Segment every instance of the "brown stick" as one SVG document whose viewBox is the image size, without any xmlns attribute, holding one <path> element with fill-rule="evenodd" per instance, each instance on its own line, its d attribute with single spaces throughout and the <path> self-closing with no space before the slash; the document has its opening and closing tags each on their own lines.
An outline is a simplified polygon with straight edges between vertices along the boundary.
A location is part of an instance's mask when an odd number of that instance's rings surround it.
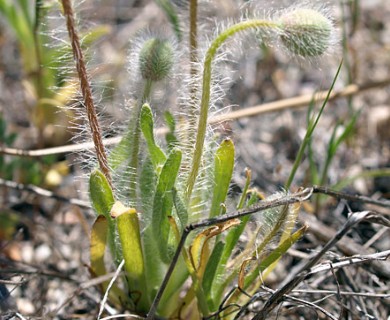
<svg viewBox="0 0 390 320">
<path fill-rule="evenodd" d="M 111 177 L 108 165 L 107 157 L 104 146 L 100 127 L 95 109 L 87 72 L 82 51 L 81 49 L 79 37 L 75 27 L 74 14 L 70 0 L 62 0 L 62 3 L 68 31 L 70 39 L 77 71 L 80 81 L 80 85 L 84 101 L 83 105 L 85 107 L 91 131 L 98 162 L 101 170 L 111 185 Z"/>
<path fill-rule="evenodd" d="M 323 101 L 328 93 L 328 89 L 314 94 L 312 93 L 282 100 L 277 101 L 251 107 L 230 112 L 210 119 L 208 123 L 213 124 L 225 121 L 233 120 L 245 117 L 249 117 L 265 113 L 278 111 L 286 109 L 294 109 L 309 105 L 312 101 L 316 102 Z M 387 79 L 380 81 L 361 85 L 357 84 L 351 84 L 340 90 L 335 90 L 330 94 L 329 101 L 339 98 L 351 96 L 374 88 L 387 86 L 390 85 L 390 79 Z"/>
<path fill-rule="evenodd" d="M 210 124 L 214 124 L 226 121 L 235 120 L 241 118 L 256 116 L 265 113 L 281 111 L 287 109 L 293 109 L 307 106 L 313 99 L 313 93 L 309 94 L 277 101 L 255 106 L 240 110 L 234 111 L 218 116 L 210 118 L 208 122 Z M 0 154 L 5 154 L 13 156 L 36 157 L 54 154 L 82 151 L 93 148 L 93 144 L 89 142 L 79 144 L 62 146 L 51 148 L 32 150 L 26 150 L 3 147 L 0 147 Z M 390 85 L 390 78 L 361 85 L 353 84 L 347 86 L 340 90 L 335 90 L 330 96 L 329 100 L 333 100 L 338 98 L 351 96 L 371 89 L 384 87 Z M 104 140 L 105 145 L 118 144 L 122 137 L 120 135 L 116 137 L 110 138 Z M 318 102 L 323 100 L 325 95 L 329 91 L 321 91 L 314 95 L 314 101 Z M 162 134 L 167 132 L 166 128 L 158 128 L 156 131 L 157 134 Z"/>
</svg>

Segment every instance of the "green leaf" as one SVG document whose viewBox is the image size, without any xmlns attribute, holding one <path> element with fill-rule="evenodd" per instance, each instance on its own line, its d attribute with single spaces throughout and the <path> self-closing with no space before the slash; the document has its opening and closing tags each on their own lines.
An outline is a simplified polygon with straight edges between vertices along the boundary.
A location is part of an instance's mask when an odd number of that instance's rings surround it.
<svg viewBox="0 0 390 320">
<path fill-rule="evenodd" d="M 165 112 L 164 113 L 164 118 L 169 130 L 166 134 L 165 137 L 166 141 L 168 145 L 168 149 L 171 150 L 174 146 L 178 145 L 178 140 L 176 136 L 175 137 L 176 124 L 175 120 L 172 114 L 168 111 L 167 111 Z"/>
<path fill-rule="evenodd" d="M 90 244 L 90 255 L 91 269 L 95 277 L 96 276 L 101 276 L 106 274 L 106 270 L 104 261 L 104 257 L 106 246 L 106 242 L 108 234 L 108 224 L 107 220 L 103 215 L 99 215 L 92 226 Z"/>
<path fill-rule="evenodd" d="M 115 171 L 122 165 L 126 162 L 130 161 L 131 154 L 132 154 L 134 138 L 136 123 L 136 119 L 131 119 L 128 127 L 121 140 L 109 154 L 108 159 L 109 165 L 112 171 Z"/>
<path fill-rule="evenodd" d="M 332 133 L 328 146 L 327 154 L 324 166 L 322 172 L 321 179 L 319 183 L 321 185 L 325 185 L 327 179 L 329 166 L 331 165 L 332 160 L 338 149 L 338 148 L 343 141 L 346 140 L 354 128 L 359 115 L 360 115 L 360 111 L 356 111 L 350 120 L 345 127 L 341 135 L 337 137 L 338 130 L 342 123 L 338 123 L 335 127 Z"/>
<path fill-rule="evenodd" d="M 220 214 L 221 207 L 220 209 L 221 204 L 225 201 L 232 176 L 234 165 L 234 145 L 231 139 L 225 139 L 216 151 L 214 167 L 214 181 L 215 185 L 213 191 L 213 196 L 212 203 L 210 211 L 210 219 Z"/>
<path fill-rule="evenodd" d="M 130 292 L 134 294 L 134 301 L 137 301 L 137 310 L 143 312 L 147 311 L 149 306 L 149 298 L 147 292 L 147 285 L 145 277 L 145 269 L 138 217 L 135 209 L 125 207 L 120 202 L 116 202 L 112 210 L 112 215 L 116 217 L 120 242 L 122 247 L 123 257 L 125 261 L 125 270 Z"/>
<path fill-rule="evenodd" d="M 113 149 L 109 155 L 108 160 L 110 168 L 114 171 L 127 162 L 132 168 L 138 168 L 138 155 L 140 132 L 140 114 L 142 106 L 141 106 L 140 102 L 136 102 L 131 114 L 127 129 L 118 145 Z"/>
<path fill-rule="evenodd" d="M 89 187 L 91 201 L 94 208 L 98 215 L 102 215 L 106 217 L 107 220 L 110 220 L 110 211 L 115 201 L 113 193 L 111 187 L 103 173 L 97 169 L 92 172 L 90 176 Z"/>
<path fill-rule="evenodd" d="M 150 156 L 152 162 L 155 170 L 158 173 L 161 168 L 161 166 L 165 163 L 166 159 L 164 152 L 159 148 L 155 142 L 154 135 L 154 127 L 152 111 L 149 105 L 145 104 L 141 108 L 140 123 L 141 129 L 147 144 L 148 149 Z"/>
<path fill-rule="evenodd" d="M 146 225 L 150 223 L 152 219 L 153 206 L 153 202 L 154 196 L 156 189 L 158 176 L 154 170 L 153 165 L 149 157 L 144 161 L 140 175 L 140 190 L 142 210 L 142 215 L 143 219 L 142 220 Z"/>
<path fill-rule="evenodd" d="M 226 269 L 226 264 L 230 257 L 238 241 L 240 236 L 244 230 L 248 221 L 251 217 L 247 216 L 242 218 L 241 219 L 241 224 L 236 227 L 229 232 L 225 239 L 225 243 L 222 254 L 218 262 L 217 271 L 214 277 L 212 286 L 211 291 L 208 295 L 208 301 L 210 305 L 216 307 L 219 305 L 223 291 L 225 287 Z M 257 192 L 252 191 L 248 200 L 245 207 L 249 207 L 255 204 L 259 199 Z M 244 189 L 245 194 L 248 189 L 250 183 L 251 175 L 250 171 L 247 171 L 246 183 Z M 238 205 L 238 209 L 242 209 L 244 206 L 244 199 L 247 197 L 243 194 Z"/>
<path fill-rule="evenodd" d="M 97 277 L 105 275 L 106 271 L 104 259 L 108 234 L 108 221 L 103 215 L 99 215 L 92 226 L 90 242 L 90 256 L 91 270 L 93 277 Z M 109 297 L 110 301 L 114 302 L 117 306 L 124 305 L 129 303 L 128 298 L 121 289 L 114 284 L 110 290 Z M 106 291 L 109 285 L 110 281 L 109 280 L 102 282 L 101 286 L 102 292 Z"/>
<path fill-rule="evenodd" d="M 214 308 L 213 301 L 211 297 L 212 287 L 215 276 L 217 272 L 218 264 L 221 258 L 223 251 L 224 247 L 224 243 L 220 240 L 215 246 L 207 263 L 207 264 L 202 282 L 203 290 L 206 294 L 209 306 L 209 307 L 212 311 Z"/>
<path fill-rule="evenodd" d="M 145 254 L 144 258 L 145 262 L 145 272 L 148 285 L 148 294 L 150 299 L 153 299 L 161 283 L 166 270 L 166 266 L 161 260 L 159 254 L 151 254 L 159 251 L 158 247 L 154 237 L 151 224 L 153 213 L 153 201 L 156 189 L 157 181 L 157 177 L 152 164 L 150 158 L 147 158 L 143 165 L 141 172 L 140 185 L 140 190 L 142 209 L 142 223 L 146 226 L 143 232 L 142 237 L 144 252 L 149 254 Z"/>
<path fill-rule="evenodd" d="M 187 224 L 188 220 L 188 212 L 183 200 L 180 197 L 176 189 L 174 187 L 172 191 L 173 193 L 173 199 L 176 212 L 180 222 L 180 231 L 183 231 Z"/>
<path fill-rule="evenodd" d="M 180 149 L 174 148 L 169 155 L 161 171 L 158 182 L 153 204 L 153 213 L 152 226 L 155 239 L 158 245 L 161 257 L 165 262 L 169 263 L 168 248 L 168 242 L 170 225 L 167 216 L 172 215 L 173 201 L 172 189 L 173 189 L 179 170 L 182 156 Z"/>
<path fill-rule="evenodd" d="M 119 249 L 116 248 L 115 239 L 115 233 L 116 228 L 115 221 L 111 218 L 110 213 L 112 207 L 115 201 L 113 193 L 111 187 L 103 173 L 97 169 L 92 172 L 90 176 L 89 187 L 90 196 L 92 203 L 93 207 L 98 215 L 104 216 L 108 222 L 109 233 L 108 238 L 109 246 L 114 259 L 118 265 L 121 259 L 120 256 Z"/>
</svg>

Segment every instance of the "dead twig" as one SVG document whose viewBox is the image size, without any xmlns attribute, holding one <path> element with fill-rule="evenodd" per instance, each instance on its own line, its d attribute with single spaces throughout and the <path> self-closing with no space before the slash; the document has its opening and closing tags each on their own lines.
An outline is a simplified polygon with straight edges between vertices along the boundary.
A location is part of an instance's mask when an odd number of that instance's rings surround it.
<svg viewBox="0 0 390 320">
<path fill-rule="evenodd" d="M 328 195 L 338 199 L 346 199 L 344 200 L 363 202 L 368 204 L 372 204 L 384 207 L 390 208 L 390 201 L 385 199 L 378 200 L 370 198 L 370 197 L 359 195 L 351 195 L 346 193 L 338 192 L 326 187 L 318 186 L 314 185 L 313 188 L 313 193 L 319 193 Z"/>
<path fill-rule="evenodd" d="M 83 208 L 90 209 L 91 207 L 89 202 L 78 199 L 73 198 L 69 198 L 56 194 L 51 191 L 34 185 L 28 184 L 27 185 L 18 183 L 13 181 L 5 180 L 0 177 L 0 186 L 4 186 L 11 189 L 17 190 L 23 192 L 27 192 L 35 194 L 43 197 L 55 199 L 55 200 L 78 206 Z"/>
<path fill-rule="evenodd" d="M 314 216 L 306 213 L 302 211 L 299 216 L 299 220 L 303 223 L 308 223 L 310 227 L 310 231 L 316 238 L 325 243 L 331 240 L 335 235 L 336 231 L 323 223 Z M 368 248 L 366 248 L 347 237 L 340 240 L 336 245 L 339 250 L 346 256 L 367 255 L 375 253 Z M 390 279 L 390 270 L 380 263 L 376 261 L 372 261 L 370 267 L 380 276 L 385 278 Z M 385 217 L 381 217 L 382 219 Z"/>
<path fill-rule="evenodd" d="M 339 262 L 331 263 L 327 262 L 316 266 L 310 269 L 308 275 L 333 269 L 335 270 L 341 268 L 352 265 L 364 263 L 368 261 L 379 260 L 387 260 L 390 256 L 390 250 L 384 251 L 372 254 L 362 255 L 358 255 L 350 257 L 346 257 L 339 259 Z"/>
<path fill-rule="evenodd" d="M 321 249 L 319 253 L 310 260 L 297 272 L 295 276 L 282 287 L 275 291 L 266 302 L 263 307 L 253 318 L 253 320 L 265 320 L 270 312 L 282 301 L 284 296 L 290 292 L 310 274 L 310 271 L 329 250 L 354 226 L 359 223 L 363 221 L 376 221 L 377 214 L 369 211 L 364 211 L 360 212 L 356 212 L 351 215 L 343 226 L 327 244 Z"/>
<path fill-rule="evenodd" d="M 390 293 L 386 294 L 382 294 L 366 292 L 358 292 L 344 291 L 340 291 L 340 295 L 345 296 L 361 296 L 367 298 L 378 299 L 386 299 L 390 298 Z M 334 290 L 312 290 L 306 289 L 308 290 L 299 289 L 296 289 L 292 290 L 292 293 L 296 293 L 300 295 L 303 294 L 313 294 L 336 295 L 338 291 Z"/>
<path fill-rule="evenodd" d="M 313 100 L 317 102 L 324 100 L 329 91 L 322 91 L 315 94 L 314 93 L 263 104 L 231 112 L 215 117 L 210 118 L 208 122 L 210 124 L 215 124 L 227 121 L 236 120 L 242 118 L 255 116 L 266 113 L 275 112 L 287 109 L 299 108 L 309 105 Z M 12 148 L 0 147 L 0 154 L 13 156 L 34 157 L 40 157 L 50 155 L 68 153 L 94 149 L 95 147 L 94 142 L 85 142 L 85 143 L 33 150 L 27 150 Z M 384 80 L 368 83 L 362 85 L 354 84 L 349 85 L 340 90 L 333 91 L 330 95 L 329 100 L 334 100 L 338 98 L 351 96 L 372 89 L 379 88 L 390 85 L 390 79 L 386 79 Z M 106 146 L 118 144 L 121 139 L 121 135 L 113 138 L 103 139 L 102 143 Z M 166 132 L 166 128 L 159 128 L 156 132 L 162 134 Z"/>
</svg>

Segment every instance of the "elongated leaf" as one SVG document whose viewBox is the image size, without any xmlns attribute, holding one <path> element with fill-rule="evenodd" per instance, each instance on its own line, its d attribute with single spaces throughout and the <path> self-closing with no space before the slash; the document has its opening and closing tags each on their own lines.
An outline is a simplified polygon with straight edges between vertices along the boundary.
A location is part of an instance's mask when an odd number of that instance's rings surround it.
<svg viewBox="0 0 390 320">
<path fill-rule="evenodd" d="M 115 235 L 116 229 L 115 222 L 110 215 L 110 211 L 115 201 L 113 193 L 111 188 L 105 176 L 100 170 L 97 169 L 92 172 L 90 176 L 89 187 L 90 197 L 94 208 L 97 214 L 105 217 L 108 223 L 109 234 L 107 238 L 113 259 L 119 264 L 121 259 L 119 251 L 116 247 L 115 242 Z"/>
<path fill-rule="evenodd" d="M 131 294 L 134 293 L 134 300 L 138 301 L 137 308 L 138 311 L 147 311 L 149 306 L 145 274 L 145 270 L 143 254 L 138 217 L 135 209 L 131 208 L 127 208 L 119 202 L 116 202 L 111 211 L 111 215 L 116 217 L 118 229 L 119 237 L 121 243 L 125 265 L 126 274 Z"/>
<path fill-rule="evenodd" d="M 90 243 L 90 257 L 91 271 L 94 277 L 102 276 L 106 274 L 106 270 L 104 260 L 105 253 L 106 249 L 106 245 L 108 234 L 108 221 L 103 215 L 99 215 L 96 220 L 92 227 Z M 119 306 L 121 305 L 124 306 L 130 304 L 127 297 L 121 289 L 114 284 L 110 290 L 109 297 L 110 301 L 114 303 Z M 106 291 L 109 285 L 110 281 L 109 280 L 102 282 L 101 286 L 102 292 Z"/>
<path fill-rule="evenodd" d="M 188 212 L 186 207 L 185 206 L 183 201 L 180 197 L 176 189 L 174 187 L 172 191 L 173 193 L 173 199 L 176 212 L 180 222 L 180 231 L 183 231 L 187 224 L 188 220 Z"/>
<path fill-rule="evenodd" d="M 147 226 L 151 222 L 152 218 L 153 206 L 153 202 L 154 196 L 156 189 L 158 176 L 154 170 L 153 165 L 149 157 L 144 162 L 142 167 L 140 179 L 140 190 L 142 209 L 142 220 Z"/>
<path fill-rule="evenodd" d="M 106 274 L 106 270 L 104 260 L 104 256 L 106 247 L 106 243 L 108 235 L 108 221 L 103 215 L 99 215 L 96 220 L 92 227 L 90 243 L 90 254 L 91 270 L 95 276 L 101 276 Z"/>
<path fill-rule="evenodd" d="M 224 249 L 223 254 L 219 263 L 220 266 L 218 271 L 223 272 L 224 266 L 228 260 L 240 236 L 244 230 L 247 223 L 251 217 L 247 216 L 241 219 L 241 224 L 229 232 L 226 238 L 225 243 L 226 243 Z M 241 198 L 239 204 L 237 208 L 239 210 L 244 207 L 245 200 L 247 193 L 251 180 L 251 174 L 250 170 L 246 170 L 246 181 Z M 255 199 L 258 200 L 258 198 L 256 195 Z"/>
<path fill-rule="evenodd" d="M 193 285 L 195 289 L 199 309 L 203 312 L 207 311 L 209 309 L 209 305 L 206 294 L 203 288 L 202 281 L 205 271 L 207 268 L 208 263 L 210 263 L 209 269 L 213 269 L 214 267 L 209 259 L 210 254 L 208 241 L 213 237 L 217 236 L 223 232 L 236 225 L 240 223 L 239 219 L 233 219 L 217 225 L 211 227 L 203 231 L 196 236 L 191 245 L 189 249 L 189 255 L 191 266 L 189 269 L 193 281 Z M 223 248 L 219 248 L 216 250 L 220 250 Z M 218 257 L 214 257 L 213 260 L 217 258 Z M 217 252 L 216 255 L 220 255 Z"/>
<path fill-rule="evenodd" d="M 219 261 L 223 252 L 224 247 L 224 243 L 220 240 L 215 246 L 208 261 L 204 275 L 202 283 L 203 289 L 208 299 L 208 302 L 210 299 L 211 305 L 209 302 L 209 309 L 213 309 L 212 299 L 211 301 L 210 298 L 209 300 L 212 287 L 213 281 L 217 271 Z"/>
<path fill-rule="evenodd" d="M 290 236 L 290 238 L 286 240 L 282 243 L 274 250 L 261 261 L 257 261 L 255 253 L 249 258 L 244 260 L 242 264 L 238 270 L 233 271 L 232 275 L 238 275 L 238 279 L 240 287 L 240 290 L 236 290 L 229 298 L 224 305 L 235 304 L 242 296 L 242 290 L 243 290 L 250 295 L 257 291 L 264 279 L 259 275 L 269 266 L 276 261 L 296 242 L 302 237 L 308 228 L 309 226 L 305 225 Z M 229 281 L 224 282 L 226 287 L 231 284 L 232 278 L 231 276 L 227 277 Z M 252 269 L 249 273 L 249 275 L 245 275 L 247 268 Z"/>
<path fill-rule="evenodd" d="M 169 262 L 168 249 L 168 242 L 170 226 L 167 217 L 168 216 L 172 215 L 173 199 L 172 191 L 179 171 L 182 155 L 180 149 L 174 148 L 169 155 L 161 171 L 158 182 L 153 204 L 153 213 L 152 226 L 155 239 L 159 247 L 159 251 L 162 259 L 167 263 Z"/>
<path fill-rule="evenodd" d="M 224 249 L 219 261 L 216 273 L 213 280 L 213 284 L 210 291 L 207 292 L 208 294 L 207 298 L 210 306 L 214 310 L 219 304 L 225 287 L 226 271 L 226 265 L 238 241 L 240 236 L 244 230 L 250 218 L 251 217 L 247 216 L 241 219 L 241 224 L 236 227 L 230 231 L 226 237 Z M 259 196 L 256 191 L 252 191 L 248 200 L 246 206 L 249 207 L 255 204 L 259 200 Z M 247 180 L 246 185 L 248 185 L 250 178 L 250 174 L 247 174 Z"/>
<path fill-rule="evenodd" d="M 159 172 L 160 169 L 165 162 L 166 161 L 166 157 L 163 151 L 159 148 L 155 142 L 154 135 L 154 131 L 153 133 L 154 128 L 153 117 L 151 109 L 149 105 L 146 104 L 142 106 L 140 120 L 141 129 L 147 144 L 150 157 L 156 172 Z"/>
<path fill-rule="evenodd" d="M 126 131 L 118 145 L 113 149 L 109 155 L 108 160 L 110 168 L 115 171 L 122 166 L 129 163 L 131 167 L 136 168 L 138 162 L 138 158 L 132 158 L 139 154 L 138 153 L 140 134 L 139 126 L 140 124 L 140 111 L 142 107 L 140 102 L 136 102 L 136 104 L 133 109 L 131 113 L 131 117 L 128 124 L 127 131 Z M 136 163 L 132 162 L 137 159 Z"/>
<path fill-rule="evenodd" d="M 151 224 L 153 216 L 153 201 L 157 184 L 157 175 L 149 158 L 147 158 L 143 165 L 141 172 L 140 184 L 142 211 L 142 220 L 144 228 L 142 236 L 143 248 L 145 253 L 144 257 L 145 263 L 145 272 L 148 285 L 148 291 L 149 299 L 153 299 L 161 283 L 166 270 L 166 266 L 161 260 L 159 254 L 153 254 L 159 250 L 154 236 Z"/>
<path fill-rule="evenodd" d="M 220 205 L 225 201 L 232 176 L 234 164 L 234 145 L 231 139 L 225 139 L 216 151 L 214 169 L 214 180 L 215 186 L 214 186 L 212 203 L 210 211 L 210 218 L 217 216 L 220 212 Z"/>
<path fill-rule="evenodd" d="M 176 136 L 175 137 L 176 124 L 175 120 L 172 114 L 168 111 L 167 110 L 164 114 L 164 118 L 169 130 L 166 134 L 165 137 L 166 141 L 168 145 L 168 149 L 171 150 L 174 146 L 178 144 L 178 140 Z"/>
<path fill-rule="evenodd" d="M 130 119 L 129 127 L 119 143 L 110 153 L 108 157 L 109 167 L 114 171 L 116 170 L 127 161 L 130 161 L 130 157 L 133 148 L 134 132 L 136 124 L 136 119 Z"/>
<path fill-rule="evenodd" d="M 206 267 L 208 256 L 208 242 L 211 238 L 216 236 L 229 229 L 232 227 L 236 226 L 240 223 L 240 219 L 232 219 L 220 224 L 216 225 L 205 230 L 200 233 L 196 236 L 189 249 L 190 253 L 190 257 L 194 267 L 198 274 L 199 278 L 202 278 L 204 271 Z"/>
<path fill-rule="evenodd" d="M 259 276 L 259 274 L 268 268 L 272 264 L 279 259 L 280 259 L 283 254 L 287 252 L 288 249 L 304 235 L 309 226 L 305 225 L 295 232 L 288 238 L 278 245 L 278 247 L 270 253 L 267 257 L 262 260 L 251 274 L 245 278 L 244 290 L 249 286 L 254 283 L 255 279 Z"/>
</svg>

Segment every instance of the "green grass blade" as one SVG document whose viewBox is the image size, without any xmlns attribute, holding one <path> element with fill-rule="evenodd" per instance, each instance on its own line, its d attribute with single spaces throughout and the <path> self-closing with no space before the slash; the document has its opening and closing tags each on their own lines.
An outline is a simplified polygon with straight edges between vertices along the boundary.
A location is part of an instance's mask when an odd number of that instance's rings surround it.
<svg viewBox="0 0 390 320">
<path fill-rule="evenodd" d="M 337 151 L 341 143 L 346 140 L 353 130 L 355 128 L 356 122 L 360 114 L 360 111 L 357 111 L 348 122 L 343 131 L 341 135 L 337 138 L 337 131 L 341 124 L 336 125 L 331 137 L 328 147 L 327 157 L 325 163 L 321 177 L 320 185 L 325 185 L 329 167 L 331 163 L 333 158 Z"/>
<path fill-rule="evenodd" d="M 342 62 L 341 62 L 326 97 L 317 116 L 314 121 L 310 121 L 309 125 L 304 138 L 297 155 L 290 174 L 285 186 L 287 190 L 289 189 L 295 176 L 297 170 L 302 160 L 304 153 L 309 142 L 322 114 L 330 96 L 342 67 Z"/>
<path fill-rule="evenodd" d="M 179 18 L 175 9 L 170 1 L 166 0 L 155 0 L 158 5 L 163 9 L 167 16 L 170 22 L 178 40 L 181 41 L 182 39 L 182 31 L 181 31 Z"/>
<path fill-rule="evenodd" d="M 19 0 L 19 3 L 20 7 L 25 19 L 32 30 L 34 27 L 34 21 L 32 10 L 33 6 L 31 6 L 31 0 Z"/>
</svg>

